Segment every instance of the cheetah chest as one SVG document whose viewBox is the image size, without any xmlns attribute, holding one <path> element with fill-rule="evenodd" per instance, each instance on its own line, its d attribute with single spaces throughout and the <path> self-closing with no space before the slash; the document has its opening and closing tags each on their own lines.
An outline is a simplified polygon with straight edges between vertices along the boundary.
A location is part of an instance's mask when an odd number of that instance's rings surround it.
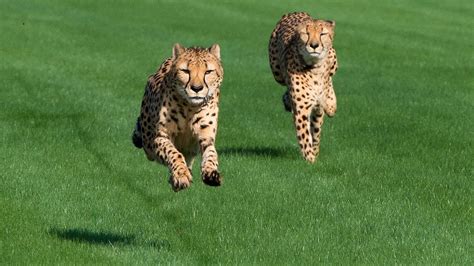
<svg viewBox="0 0 474 266">
<path fill-rule="evenodd" d="M 173 137 L 172 140 L 176 148 L 180 151 L 185 154 L 194 153 L 198 150 L 198 140 L 197 135 L 195 135 L 191 127 L 191 125 L 189 125 L 185 127 L 180 131 L 176 132 Z"/>
<path fill-rule="evenodd" d="M 312 70 L 300 77 L 292 77 L 292 80 L 296 80 L 293 84 L 292 88 L 290 92 L 297 103 L 305 102 L 320 103 L 324 100 L 324 91 L 325 87 L 324 76 L 319 70 Z"/>
</svg>

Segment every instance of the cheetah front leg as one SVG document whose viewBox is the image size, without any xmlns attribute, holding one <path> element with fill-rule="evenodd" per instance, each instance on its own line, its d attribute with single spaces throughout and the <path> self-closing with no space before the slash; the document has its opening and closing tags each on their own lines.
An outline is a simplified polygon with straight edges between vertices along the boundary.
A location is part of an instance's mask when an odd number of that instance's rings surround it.
<svg viewBox="0 0 474 266">
<path fill-rule="evenodd" d="M 311 115 L 311 129 L 313 148 L 315 156 L 315 159 L 317 159 L 319 155 L 320 149 L 320 139 L 323 121 L 324 116 L 324 112 L 321 107 L 318 106 L 313 109 L 313 111 Z"/>
<path fill-rule="evenodd" d="M 204 117 L 199 119 L 201 123 L 197 124 L 195 129 L 197 133 L 199 141 L 200 148 L 202 156 L 201 173 L 202 179 L 204 183 L 210 186 L 221 186 L 222 178 L 218 170 L 218 156 L 215 147 L 215 140 L 217 124 L 217 110 L 215 110 L 209 114 L 209 113 Z"/>
<path fill-rule="evenodd" d="M 175 192 L 189 187 L 192 181 L 192 176 L 189 170 L 184 157 L 176 148 L 173 144 L 168 138 L 164 137 L 159 137 L 155 139 L 156 149 L 156 153 L 160 160 L 167 164 L 170 172 L 170 177 L 169 181 L 172 187 Z"/>
<path fill-rule="evenodd" d="M 335 74 L 338 68 L 338 63 L 336 55 L 334 49 L 331 49 L 330 56 L 332 59 L 328 64 L 328 73 L 326 77 L 325 87 L 324 91 L 325 97 L 323 105 L 324 111 L 329 117 L 333 117 L 335 115 L 337 108 L 336 97 L 333 84 L 332 78 Z"/>
<path fill-rule="evenodd" d="M 290 90 L 291 94 L 292 102 L 293 117 L 297 135 L 297 137 L 301 152 L 306 161 L 313 163 L 315 160 L 315 155 L 313 147 L 312 135 L 310 133 L 310 118 L 311 112 L 313 108 L 312 103 L 303 100 L 301 96 L 293 90 Z"/>
<path fill-rule="evenodd" d="M 333 78 L 329 77 L 326 85 L 325 92 L 325 97 L 324 106 L 323 104 L 324 111 L 329 117 L 333 117 L 335 114 L 337 109 L 337 105 L 335 92 L 333 86 L 332 79 Z"/>
<path fill-rule="evenodd" d="M 218 170 L 218 159 L 216 150 L 214 144 L 214 138 L 209 138 L 207 139 L 202 139 L 201 143 L 202 157 L 201 173 L 202 177 L 204 183 L 210 186 L 221 186 L 221 176 Z"/>
</svg>

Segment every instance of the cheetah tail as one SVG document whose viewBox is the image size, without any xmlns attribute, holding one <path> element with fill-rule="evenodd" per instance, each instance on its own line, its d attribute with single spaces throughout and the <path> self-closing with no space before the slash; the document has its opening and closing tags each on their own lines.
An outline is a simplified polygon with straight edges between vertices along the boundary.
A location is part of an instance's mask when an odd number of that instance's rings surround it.
<svg viewBox="0 0 474 266">
<path fill-rule="evenodd" d="M 141 132 L 141 127 L 140 118 L 137 118 L 136 126 L 135 126 L 132 137 L 132 141 L 135 147 L 138 148 L 143 148 L 143 144 Z"/>
</svg>

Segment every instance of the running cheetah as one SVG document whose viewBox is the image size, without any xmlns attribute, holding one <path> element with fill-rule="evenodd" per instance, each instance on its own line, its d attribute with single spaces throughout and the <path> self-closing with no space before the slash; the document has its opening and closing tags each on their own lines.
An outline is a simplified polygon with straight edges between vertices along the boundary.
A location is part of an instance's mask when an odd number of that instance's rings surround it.
<svg viewBox="0 0 474 266">
<path fill-rule="evenodd" d="M 219 45 L 215 44 L 208 48 L 186 48 L 178 44 L 174 44 L 172 57 L 165 60 L 156 73 L 149 77 L 142 102 L 141 111 L 132 138 L 134 145 L 138 148 L 143 148 L 148 159 L 168 166 L 170 173 L 169 181 L 174 192 L 189 187 L 192 181 L 191 169 L 195 157 L 199 151 L 202 155 L 201 176 L 205 184 L 218 187 L 221 183 L 221 176 L 218 170 L 218 162 L 217 153 L 214 145 L 215 141 L 218 119 L 218 108 L 220 88 L 223 78 L 223 69 L 221 63 Z"/>
<path fill-rule="evenodd" d="M 334 36 L 335 21 L 314 19 L 304 12 L 297 12 L 284 15 L 278 23 L 271 35 L 269 46 L 269 56 L 270 64 L 275 80 L 280 84 L 288 88 L 283 97 L 284 105 L 286 110 L 292 112 L 298 141 L 302 154 L 307 161 L 313 163 L 319 155 L 320 137 L 324 114 L 330 117 L 334 116 L 336 112 L 336 98 L 331 77 L 337 72 L 337 64 L 336 53 L 332 45 Z"/>
</svg>

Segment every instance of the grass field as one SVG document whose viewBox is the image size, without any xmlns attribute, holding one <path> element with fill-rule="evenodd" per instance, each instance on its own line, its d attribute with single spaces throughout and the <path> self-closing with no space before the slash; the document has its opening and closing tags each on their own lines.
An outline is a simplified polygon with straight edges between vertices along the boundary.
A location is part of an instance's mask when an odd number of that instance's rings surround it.
<svg viewBox="0 0 474 266">
<path fill-rule="evenodd" d="M 0 264 L 56 264 L 71 263 L 152 264 L 156 263 L 191 264 L 307 264 L 319 262 L 341 264 L 474 264 L 473 216 L 474 64 L 474 8 L 470 0 L 448 1 L 332 1 L 191 1 L 118 1 L 0 0 Z M 139 108 L 146 79 L 170 53 L 175 41 L 187 46 L 220 43 L 225 73 L 222 90 L 217 145 L 225 185 L 217 189 L 205 186 L 199 179 L 198 166 L 193 171 L 196 180 L 190 189 L 177 193 L 172 192 L 167 182 L 167 169 L 146 159 L 142 151 L 133 147 L 130 137 Z M 336 46 L 340 68 L 334 80 L 338 101 L 338 114 L 324 123 L 320 158 L 315 165 L 305 163 L 299 153 L 290 114 L 284 112 L 281 99 L 284 89 L 274 81 L 268 64 L 267 49 L 269 35 L 282 13 L 304 10 L 318 17 L 336 20 Z"/>
</svg>

